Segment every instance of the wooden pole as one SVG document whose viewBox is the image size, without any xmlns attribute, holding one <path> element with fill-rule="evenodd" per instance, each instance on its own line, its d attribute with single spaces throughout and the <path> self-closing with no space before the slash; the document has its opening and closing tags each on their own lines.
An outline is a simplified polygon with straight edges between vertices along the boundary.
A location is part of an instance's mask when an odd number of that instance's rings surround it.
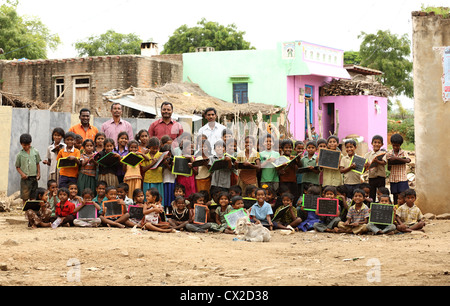
<svg viewBox="0 0 450 306">
<path fill-rule="evenodd" d="M 50 111 L 54 108 L 52 107 L 55 107 L 57 103 L 61 98 L 69 87 L 71 87 L 71 86 L 73 82 L 73 80 L 72 80 L 69 85 L 70 86 L 65 87 L 64 91 L 59 95 L 53 104 L 49 107 L 49 111 Z"/>
</svg>

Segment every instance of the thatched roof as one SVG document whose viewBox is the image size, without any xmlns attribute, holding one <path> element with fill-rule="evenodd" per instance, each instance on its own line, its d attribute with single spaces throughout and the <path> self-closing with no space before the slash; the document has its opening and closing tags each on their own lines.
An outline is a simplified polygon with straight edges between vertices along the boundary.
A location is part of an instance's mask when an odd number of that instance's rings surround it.
<svg viewBox="0 0 450 306">
<path fill-rule="evenodd" d="M 215 107 L 219 117 L 235 115 L 254 115 L 260 112 L 264 115 L 274 114 L 283 111 L 283 108 L 265 104 L 259 103 L 233 104 L 214 97 L 210 96 L 203 91 L 198 84 L 182 82 L 184 83 L 169 83 L 163 86 L 154 88 L 139 88 L 131 87 L 125 90 L 113 90 L 103 95 L 106 100 L 115 100 L 129 96 L 133 96 L 133 103 L 155 109 L 159 113 L 161 103 L 165 101 L 171 102 L 174 106 L 174 112 L 181 115 L 197 115 L 201 116 L 204 110 L 209 107 Z"/>
<path fill-rule="evenodd" d="M 48 104 L 44 103 L 45 102 L 31 100 L 23 97 L 19 95 L 2 91 L 0 91 L 1 103 L 1 105 L 6 106 L 10 106 L 20 108 L 42 109 L 48 109 Z"/>
</svg>

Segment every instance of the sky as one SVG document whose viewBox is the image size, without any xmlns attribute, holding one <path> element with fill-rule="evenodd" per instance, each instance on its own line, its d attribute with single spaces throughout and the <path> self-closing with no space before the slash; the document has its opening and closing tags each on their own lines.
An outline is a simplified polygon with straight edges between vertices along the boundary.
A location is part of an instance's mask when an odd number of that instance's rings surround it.
<svg viewBox="0 0 450 306">
<path fill-rule="evenodd" d="M 18 11 L 19 15 L 37 16 L 47 26 L 52 34 L 58 34 L 62 42 L 58 49 L 47 53 L 50 59 L 78 57 L 73 44 L 78 41 L 86 40 L 87 37 L 100 35 L 111 29 L 122 34 L 135 33 L 145 41 L 150 40 L 158 42 L 160 51 L 176 29 L 182 25 L 194 26 L 203 18 L 224 25 L 235 24 L 238 30 L 245 32 L 244 39 L 257 49 L 274 49 L 279 42 L 301 40 L 347 51 L 351 50 L 358 51 L 361 40 L 357 36 L 362 32 L 375 33 L 379 30 L 388 30 L 397 35 L 408 34 L 411 40 L 412 34 L 411 12 L 420 10 L 421 6 L 448 6 L 444 0 L 317 0 L 310 1 L 300 0 L 269 1 L 265 0 L 229 0 L 225 1 L 185 0 L 152 1 L 146 0 L 66 0 L 62 1 L 50 0 L 19 0 Z M 406 108 L 413 108 L 412 100 L 400 97 Z"/>
</svg>

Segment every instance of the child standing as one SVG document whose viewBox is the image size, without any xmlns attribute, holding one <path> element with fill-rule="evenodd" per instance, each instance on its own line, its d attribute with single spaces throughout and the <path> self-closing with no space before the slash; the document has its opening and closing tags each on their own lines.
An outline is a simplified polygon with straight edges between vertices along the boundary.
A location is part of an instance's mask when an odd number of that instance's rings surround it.
<svg viewBox="0 0 450 306">
<path fill-rule="evenodd" d="M 277 168 L 280 178 L 280 187 L 285 186 L 288 190 L 293 195 L 296 200 L 299 196 L 298 191 L 297 178 L 296 174 L 298 167 L 296 163 L 292 162 L 287 166 L 281 166 Z M 288 159 L 292 159 L 291 154 L 293 149 L 292 140 L 286 139 L 281 141 L 280 146 L 284 156 L 288 158 Z"/>
<path fill-rule="evenodd" d="M 116 187 L 119 183 L 117 176 L 117 169 L 120 164 L 120 155 L 117 153 L 113 153 L 115 144 L 114 140 L 110 138 L 106 138 L 104 141 L 104 149 L 96 155 L 94 161 L 97 163 L 98 160 L 110 153 L 112 153 L 115 159 L 116 159 L 116 163 L 110 165 L 106 165 L 98 164 L 98 181 L 103 181 L 107 182 L 107 185 Z"/>
<path fill-rule="evenodd" d="M 148 151 L 148 143 L 150 138 L 149 135 L 148 131 L 144 129 L 143 129 L 138 132 L 139 133 L 135 136 L 135 140 L 139 143 L 139 152 L 146 154 Z"/>
<path fill-rule="evenodd" d="M 128 143 L 129 137 L 127 132 L 119 132 L 117 142 L 118 146 L 114 148 L 114 152 L 118 154 L 119 154 L 120 158 L 122 158 L 126 156 L 129 152 Z M 119 183 L 122 183 L 124 179 L 125 172 L 123 168 L 125 167 L 117 167 L 117 173 L 116 173 L 118 180 Z"/>
<path fill-rule="evenodd" d="M 196 190 L 200 191 L 205 190 L 209 193 L 211 186 L 211 174 L 209 171 L 209 167 L 207 166 L 209 162 L 209 158 L 211 155 L 211 148 L 210 144 L 208 140 L 201 140 L 200 149 L 197 156 L 195 157 L 195 161 L 203 160 L 204 164 L 197 167 L 197 173 L 195 177 L 196 186 Z"/>
<path fill-rule="evenodd" d="M 339 169 L 336 169 L 322 168 L 321 171 L 323 174 L 323 186 L 337 186 L 342 185 L 342 175 Z M 339 138 L 335 135 L 331 135 L 327 140 L 327 147 L 329 150 L 338 151 Z"/>
<path fill-rule="evenodd" d="M 28 221 L 28 226 L 32 229 L 39 227 L 50 227 L 51 225 L 50 221 L 52 213 L 52 211 L 48 202 L 48 197 L 49 191 L 44 188 L 38 188 L 36 194 L 36 200 L 41 201 L 40 206 L 40 210 L 36 211 L 29 209 L 25 212 L 25 216 Z"/>
<path fill-rule="evenodd" d="M 258 224 L 262 224 L 264 227 L 268 227 L 271 231 L 273 228 L 273 224 L 270 216 L 274 214 L 271 207 L 265 200 L 265 190 L 262 188 L 258 188 L 256 191 L 256 197 L 257 201 L 251 208 L 250 214 L 250 218 L 251 222 Z"/>
<path fill-rule="evenodd" d="M 125 169 L 124 182 L 129 185 L 128 194 L 129 198 L 133 199 L 133 194 L 135 189 L 142 189 L 142 183 L 141 164 L 134 167 L 124 164 L 123 167 Z M 139 152 L 139 143 L 135 140 L 131 140 L 128 144 L 129 151 L 135 154 L 139 155 L 143 157 L 145 161 L 148 161 L 149 159 L 147 155 Z"/>
<path fill-rule="evenodd" d="M 160 214 L 164 213 L 164 210 L 161 204 L 160 194 L 157 188 L 151 188 L 146 191 L 146 195 L 147 201 L 144 205 L 143 211 L 145 220 L 143 227 L 148 230 L 167 233 L 174 232 L 169 223 L 161 221 Z"/>
<path fill-rule="evenodd" d="M 415 205 L 416 193 L 414 189 L 409 189 L 404 192 L 405 196 L 405 203 L 396 210 L 397 229 L 401 232 L 411 232 L 415 230 L 422 230 L 425 224 L 421 210 Z"/>
<path fill-rule="evenodd" d="M 273 136 L 270 134 L 265 134 L 261 140 L 264 150 L 260 152 L 261 171 L 260 188 L 262 185 L 266 185 L 274 190 L 278 190 L 279 184 L 280 179 L 277 171 L 272 163 L 280 156 L 279 152 L 273 150 Z"/>
<path fill-rule="evenodd" d="M 238 176 L 238 184 L 244 191 L 248 185 L 258 186 L 257 176 L 257 172 L 260 168 L 260 156 L 258 152 L 254 149 L 255 145 L 255 141 L 253 137 L 248 134 L 245 138 L 245 150 L 238 152 L 237 157 L 236 164 L 242 164 L 247 169 L 240 169 Z"/>
<path fill-rule="evenodd" d="M 192 157 L 192 151 L 191 140 L 185 137 L 188 137 L 184 135 L 185 139 L 184 139 L 180 142 L 179 149 L 180 154 L 177 156 L 182 156 L 190 160 L 189 165 L 189 166 L 193 171 L 192 175 L 188 176 L 181 175 L 177 175 L 177 183 L 181 184 L 185 186 L 185 196 L 188 197 L 192 194 L 196 193 L 197 192 L 196 187 L 195 177 L 196 173 L 196 169 L 192 167 L 193 158 Z"/>
<path fill-rule="evenodd" d="M 360 189 L 356 189 L 353 194 L 353 199 L 354 205 L 349 208 L 347 215 L 347 220 L 344 222 L 340 221 L 337 228 L 333 232 L 340 233 L 345 233 L 362 234 L 367 232 L 368 230 L 367 226 L 370 213 L 369 207 L 364 204 L 365 192 Z"/>
<path fill-rule="evenodd" d="M 80 160 L 80 168 L 77 181 L 78 189 L 80 196 L 84 189 L 88 188 L 95 191 L 96 185 L 96 171 L 97 169 L 96 164 L 93 159 L 94 159 L 94 154 L 95 146 L 94 141 L 90 139 L 86 139 L 83 143 L 84 151 L 82 155 L 81 153 Z"/>
<path fill-rule="evenodd" d="M 297 156 L 298 155 L 299 155 L 298 159 L 296 161 L 298 167 L 302 167 L 302 164 L 301 159 L 304 157 L 305 153 L 305 146 L 304 142 L 300 141 L 295 141 L 294 146 L 294 150 Z M 297 185 L 298 195 L 304 194 L 303 193 L 303 187 L 302 185 L 303 173 L 296 173 Z"/>
<path fill-rule="evenodd" d="M 77 183 L 79 160 L 81 155 L 79 150 L 74 147 L 75 138 L 75 134 L 73 132 L 69 132 L 65 134 L 64 140 L 66 147 L 60 150 L 57 156 L 57 161 L 61 158 L 66 158 L 69 160 L 76 161 L 77 165 L 76 167 L 65 168 L 61 168 L 60 171 L 59 187 L 67 187 L 69 182 L 73 182 Z"/>
<path fill-rule="evenodd" d="M 409 189 L 408 180 L 406 174 L 407 169 L 406 164 L 411 162 L 411 160 L 406 152 L 400 148 L 403 143 L 403 137 L 399 134 L 393 134 L 390 138 L 393 149 L 387 153 L 388 169 L 390 173 L 389 179 L 391 192 L 393 195 L 394 200 L 394 204 L 398 204 L 398 196 L 400 193 Z M 389 165 L 390 162 L 396 162 L 400 164 Z"/>
<path fill-rule="evenodd" d="M 310 171 L 302 174 L 302 188 L 299 194 L 303 194 L 303 190 L 307 190 L 311 185 L 320 186 L 319 179 L 319 175 L 320 171 L 314 169 L 317 163 L 316 158 L 316 154 L 317 144 L 313 141 L 308 141 L 306 147 L 307 154 L 301 159 L 301 163 L 302 167 L 308 167 Z"/>
<path fill-rule="evenodd" d="M 163 170 L 163 188 L 164 192 L 163 197 L 163 205 L 166 213 L 171 214 L 172 212 L 172 208 L 171 204 L 175 197 L 174 195 L 177 175 L 172 173 L 173 159 L 172 157 L 171 144 L 167 143 L 161 147 L 161 153 L 168 152 L 165 158 L 164 158 L 162 166 Z"/>
<path fill-rule="evenodd" d="M 16 156 L 15 166 L 17 171 L 21 176 L 20 187 L 20 195 L 25 205 L 25 202 L 35 195 L 38 187 L 38 181 L 40 178 L 40 166 L 39 164 L 41 160 L 39 153 L 35 148 L 31 146 L 32 139 L 31 135 L 27 134 L 22 134 L 19 139 L 22 149 Z"/>
<path fill-rule="evenodd" d="M 95 147 L 95 152 L 99 152 L 103 151 L 104 147 L 104 142 L 106 138 L 106 135 L 102 132 L 100 132 L 96 134 L 94 139 Z"/>
<path fill-rule="evenodd" d="M 214 201 L 215 200 L 214 195 L 221 191 L 228 191 L 231 186 L 231 175 L 232 161 L 230 156 L 226 156 L 224 155 L 226 148 L 226 144 L 222 140 L 218 140 L 214 145 L 214 149 L 215 153 L 212 157 L 209 158 L 209 167 L 217 160 L 221 159 L 225 159 L 228 163 L 226 168 L 220 169 L 212 172 L 211 177 L 211 183 L 210 194 Z"/>
<path fill-rule="evenodd" d="M 160 196 L 164 194 L 163 181 L 163 168 L 159 166 L 155 169 L 151 169 L 162 155 L 163 154 L 159 151 L 160 145 L 159 139 L 157 137 L 153 137 L 149 139 L 148 146 L 148 151 L 147 155 L 148 159 L 141 164 L 141 171 L 144 175 L 143 184 L 143 190 L 146 197 L 147 193 L 146 191 L 151 188 L 155 188 L 159 191 Z"/>
<path fill-rule="evenodd" d="M 352 139 L 345 142 L 345 147 L 347 156 L 342 156 L 340 163 L 340 171 L 343 175 L 343 183 L 347 188 L 349 197 L 353 197 L 353 191 L 360 188 L 361 180 L 361 175 L 353 171 L 356 167 L 356 163 L 351 163 L 352 159 L 355 155 L 355 151 L 357 146 L 356 141 Z"/>
<path fill-rule="evenodd" d="M 379 135 L 375 135 L 372 139 L 372 144 L 373 150 L 365 154 L 364 159 L 365 157 L 368 161 L 366 164 L 366 168 L 369 172 L 369 184 L 371 188 L 369 197 L 372 199 L 376 199 L 376 192 L 378 187 L 385 187 L 385 183 L 386 173 L 385 166 L 387 162 L 386 154 L 380 160 L 376 157 L 382 153 L 381 148 L 383 145 L 383 138 Z M 373 163 L 377 166 L 369 168 L 372 163 Z"/>
<path fill-rule="evenodd" d="M 56 158 L 58 153 L 61 149 L 65 147 L 65 145 L 62 140 L 64 139 L 65 133 L 62 128 L 57 127 L 53 129 L 52 134 L 52 144 L 48 147 L 47 152 L 47 159 L 42 162 L 49 166 L 49 172 L 48 179 L 52 179 L 58 182 L 58 177 L 57 160 Z"/>
</svg>

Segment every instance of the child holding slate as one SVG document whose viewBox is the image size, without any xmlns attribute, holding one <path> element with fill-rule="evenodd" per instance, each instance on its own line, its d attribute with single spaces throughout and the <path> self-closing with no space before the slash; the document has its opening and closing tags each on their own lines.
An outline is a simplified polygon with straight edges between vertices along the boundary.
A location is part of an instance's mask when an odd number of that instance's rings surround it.
<svg viewBox="0 0 450 306">
<path fill-rule="evenodd" d="M 180 143 L 179 150 L 181 151 L 181 155 L 189 160 L 189 166 L 192 170 L 192 174 L 188 176 L 182 175 L 177 175 L 177 183 L 181 184 L 185 186 L 185 196 L 188 197 L 192 194 L 197 192 L 195 178 L 196 173 L 197 169 L 193 168 L 192 167 L 192 161 L 193 163 L 192 155 L 191 140 L 187 138 L 184 138 Z"/>
<path fill-rule="evenodd" d="M 293 206 L 294 196 L 289 193 L 285 193 L 281 196 L 282 198 L 283 206 L 280 206 L 275 212 L 273 220 L 274 229 L 290 229 L 290 230 L 294 229 L 298 232 L 298 227 L 303 220 L 297 216 L 297 210 Z"/>
<path fill-rule="evenodd" d="M 93 201 L 94 195 L 94 191 L 88 188 L 87 188 L 83 190 L 82 195 L 82 202 L 75 208 L 74 213 L 76 214 L 88 204 L 90 205 L 94 205 L 94 206 L 97 211 L 97 218 L 78 218 L 74 219 L 73 224 L 78 227 L 96 227 L 100 225 L 102 220 L 98 217 L 98 213 L 101 209 L 100 205 Z"/>
<path fill-rule="evenodd" d="M 397 230 L 401 232 L 411 232 L 415 230 L 422 230 L 425 224 L 421 210 L 415 205 L 416 197 L 416 193 L 414 189 L 409 189 L 404 192 L 405 196 L 405 203 L 396 210 Z"/>
<path fill-rule="evenodd" d="M 147 190 L 146 195 L 147 201 L 144 205 L 143 211 L 145 222 L 142 228 L 152 231 L 163 232 L 168 233 L 176 231 L 173 230 L 168 222 L 161 221 L 160 213 L 161 214 L 165 212 L 161 204 L 161 200 L 159 191 L 155 188 L 151 188 Z"/>
<path fill-rule="evenodd" d="M 264 150 L 260 152 L 261 171 L 260 188 L 262 185 L 266 185 L 270 187 L 274 190 L 278 190 L 279 184 L 279 177 L 278 173 L 276 169 L 272 164 L 276 159 L 280 157 L 279 152 L 275 151 L 272 146 L 274 142 L 272 134 L 267 134 L 262 137 L 261 141 L 264 148 Z"/>
<path fill-rule="evenodd" d="M 219 207 L 216 208 L 215 213 L 215 223 L 212 223 L 210 229 L 215 232 L 224 232 L 228 226 L 226 220 L 224 216 L 230 212 L 231 212 L 232 208 L 229 204 L 230 201 L 228 192 L 220 192 L 218 196 L 218 201 Z"/>
<path fill-rule="evenodd" d="M 303 206 L 301 206 L 299 211 L 303 212 L 302 216 L 306 212 L 307 216 L 305 220 L 299 224 L 298 228 L 304 232 L 309 231 L 314 229 L 314 224 L 321 222 L 321 221 L 314 211 L 306 211 L 305 210 Z M 319 197 L 320 195 L 320 187 L 314 185 L 309 187 L 305 194 L 313 195 Z"/>
<path fill-rule="evenodd" d="M 323 174 L 323 186 L 337 186 L 342 185 L 342 175 L 339 169 L 340 168 L 334 169 L 321 167 L 321 170 Z M 340 152 L 338 148 L 339 140 L 338 136 L 332 135 L 327 139 L 327 146 L 328 150 L 336 151 Z"/>
<path fill-rule="evenodd" d="M 383 145 L 383 137 L 379 135 L 375 135 L 372 139 L 372 143 L 373 150 L 365 154 L 364 159 L 365 157 L 368 161 L 365 168 L 369 170 L 369 184 L 371 188 L 369 197 L 374 200 L 376 199 L 376 191 L 378 187 L 385 187 L 385 183 L 386 173 L 385 165 L 387 164 L 386 152 L 381 150 L 381 148 Z"/>
<path fill-rule="evenodd" d="M 172 227 L 173 229 L 182 231 L 189 222 L 189 210 L 186 206 L 186 201 L 184 197 L 180 196 L 179 196 L 175 198 L 173 208 L 174 206 L 174 208 L 172 212 L 172 218 L 169 219 L 169 223 Z"/>
<path fill-rule="evenodd" d="M 92 189 L 90 190 L 95 190 L 96 186 L 96 175 L 97 167 L 94 161 L 94 153 L 95 147 L 94 141 L 90 139 L 86 139 L 83 143 L 84 151 L 82 155 L 81 153 L 80 160 L 80 166 L 77 183 L 78 187 L 79 194 L 81 195 L 82 191 L 87 188 Z"/>
<path fill-rule="evenodd" d="M 350 207 L 347 216 L 347 220 L 344 222 L 340 221 L 337 228 L 335 228 L 334 232 L 339 233 L 345 233 L 362 234 L 367 232 L 368 230 L 367 226 L 370 213 L 369 207 L 364 204 L 365 192 L 360 189 L 356 189 L 353 194 L 353 199 L 354 205 Z"/>
<path fill-rule="evenodd" d="M 367 227 L 368 231 L 372 232 L 375 234 L 386 234 L 390 235 L 394 234 L 394 232 L 396 228 L 395 224 L 384 225 L 382 224 L 375 224 L 371 222 L 367 224 Z M 389 195 L 382 195 L 378 198 L 380 199 L 380 204 L 390 204 L 390 199 Z"/>
<path fill-rule="evenodd" d="M 355 155 L 355 151 L 357 146 L 356 141 L 352 139 L 345 141 L 345 147 L 347 155 L 342 157 L 340 163 L 340 171 L 343 175 L 343 183 L 347 188 L 349 196 L 352 197 L 354 190 L 360 188 L 361 180 L 361 175 L 353 170 L 357 169 L 356 168 L 356 164 L 351 160 Z"/>
<path fill-rule="evenodd" d="M 148 142 L 148 151 L 147 155 L 148 159 L 141 164 L 141 171 L 143 174 L 143 190 L 146 197 L 147 193 L 145 192 L 151 188 L 156 188 L 162 198 L 164 193 L 163 180 L 163 167 L 158 167 L 155 169 L 151 169 L 163 154 L 159 151 L 160 145 L 159 139 L 156 137 L 151 137 Z"/>
<path fill-rule="evenodd" d="M 409 188 L 408 180 L 406 175 L 407 169 L 406 164 L 411 162 L 411 160 L 406 152 L 400 148 L 403 143 L 403 137 L 399 134 L 393 134 L 390 138 L 393 149 L 387 153 L 386 157 L 388 162 L 388 169 L 390 170 L 390 174 L 389 179 L 391 192 L 393 195 L 394 200 L 394 204 L 397 204 L 398 195 Z"/>
<path fill-rule="evenodd" d="M 121 216 L 115 217 L 110 217 L 106 215 L 105 207 L 103 207 L 102 208 L 100 217 L 101 221 L 102 224 L 108 226 L 108 227 L 112 226 L 120 228 L 124 228 L 125 227 L 124 223 L 127 221 L 128 217 L 125 213 L 125 204 L 123 204 L 122 212 Z M 102 204 L 104 206 L 106 201 L 116 201 L 120 206 L 119 201 L 117 201 L 117 191 L 117 190 L 115 186 L 108 186 L 105 191 L 105 194 L 106 200 L 103 201 Z"/>
<path fill-rule="evenodd" d="M 133 197 L 133 205 L 143 208 L 145 204 L 144 200 L 145 198 L 144 193 L 142 189 L 136 188 L 133 192 L 132 199 Z M 145 223 L 145 219 L 143 218 L 136 218 L 130 215 L 130 213 L 126 214 L 128 218 L 126 222 L 125 223 L 126 226 L 131 227 L 138 226 L 136 227 L 142 228 L 144 223 Z"/>
<path fill-rule="evenodd" d="M 126 132 L 119 132 L 117 142 L 118 146 L 114 148 L 113 152 L 119 154 L 119 155 L 121 159 L 127 155 L 128 155 L 129 151 L 128 144 L 128 133 Z M 125 172 L 123 168 L 123 167 L 118 166 L 120 167 L 117 167 L 117 173 L 116 173 L 118 180 L 119 183 L 122 183 L 124 178 Z"/>
<path fill-rule="evenodd" d="M 320 222 L 314 224 L 313 226 L 316 231 L 321 232 L 334 232 L 334 230 L 338 225 L 341 220 L 338 216 L 320 216 L 319 217 Z M 324 188 L 323 192 L 323 196 L 324 198 L 335 199 L 337 194 L 337 192 L 336 187 L 332 186 L 328 186 Z M 339 215 L 341 209 L 338 208 L 338 215 Z M 319 213 L 317 210 L 315 214 Z"/>
<path fill-rule="evenodd" d="M 47 159 L 42 162 L 49 166 L 49 173 L 48 178 L 53 180 L 58 181 L 57 157 L 59 152 L 65 145 L 63 141 L 65 134 L 64 130 L 59 127 L 53 129 L 52 134 L 52 144 L 48 147 L 47 152 Z"/>
<path fill-rule="evenodd" d="M 226 145 L 223 140 L 218 140 L 214 145 L 215 154 L 209 158 L 209 166 L 211 171 L 215 168 L 211 168 L 215 162 L 223 159 L 226 166 L 222 168 L 212 171 L 211 178 L 210 196 L 212 197 L 220 191 L 228 191 L 231 186 L 232 160 L 230 156 L 225 156 Z"/>
<path fill-rule="evenodd" d="M 117 176 L 117 168 L 120 164 L 119 163 L 121 156 L 117 153 L 113 152 L 115 144 L 114 140 L 110 138 L 106 138 L 104 141 L 104 149 L 96 155 L 94 160 L 98 165 L 98 181 L 103 181 L 107 182 L 108 186 L 112 186 L 116 187 L 119 183 Z"/>
<path fill-rule="evenodd" d="M 77 182 L 79 161 L 81 155 L 79 150 L 74 147 L 75 138 L 75 134 L 73 132 L 69 132 L 65 134 L 64 140 L 66 147 L 62 149 L 58 152 L 57 158 L 58 162 L 61 158 L 66 158 L 71 161 L 75 162 L 75 166 L 71 167 L 63 168 L 60 169 L 59 187 L 67 187 L 69 182 Z"/>
<path fill-rule="evenodd" d="M 61 226 L 66 225 L 68 226 L 73 225 L 73 221 L 75 217 L 74 213 L 75 205 L 69 201 L 69 197 L 70 193 L 66 187 L 63 187 L 58 190 L 58 197 L 60 200 L 60 202 L 56 204 L 55 211 L 56 220 L 52 223 L 51 227 L 56 228 L 61 225 Z"/>
<path fill-rule="evenodd" d="M 195 204 L 202 205 L 204 205 L 204 196 L 200 193 L 195 193 L 191 195 L 190 201 L 192 204 L 192 208 L 189 209 L 189 221 L 186 225 L 185 227 L 187 231 L 192 232 L 198 232 L 207 233 L 211 225 L 212 224 L 208 222 L 203 224 L 196 224 L 195 221 Z M 206 216 L 210 215 L 209 214 L 209 209 L 210 208 L 206 207 Z"/>
<path fill-rule="evenodd" d="M 125 174 L 123 179 L 124 183 L 128 184 L 129 188 L 128 192 L 128 196 L 131 200 L 133 197 L 133 193 L 135 189 L 142 188 L 142 184 L 141 165 L 139 164 L 134 167 L 129 165 L 124 164 L 123 166 L 125 169 Z M 135 140 L 131 140 L 128 144 L 129 151 L 144 158 L 144 161 L 148 161 L 149 158 L 146 154 L 139 152 L 139 143 Z"/>
<path fill-rule="evenodd" d="M 203 161 L 203 163 L 197 166 L 193 166 L 196 170 L 197 174 L 195 175 L 196 189 L 197 191 L 205 190 L 209 192 L 211 185 L 211 174 L 209 171 L 209 158 L 211 155 L 211 147 L 209 141 L 204 139 L 205 140 L 201 140 L 200 149 L 197 156 L 195 156 L 195 161 L 198 162 Z"/>
<path fill-rule="evenodd" d="M 245 138 L 245 150 L 238 152 L 235 166 L 239 169 L 238 185 L 244 190 L 249 185 L 253 185 L 257 187 L 258 182 L 257 179 L 257 172 L 260 168 L 260 156 L 258 152 L 254 149 L 255 145 L 255 141 L 253 137 L 248 134 Z"/>
<path fill-rule="evenodd" d="M 287 187 L 290 193 L 295 196 L 294 197 L 296 201 L 299 195 L 298 192 L 297 178 L 296 174 L 298 167 L 296 162 L 290 162 L 287 166 L 284 165 L 277 168 L 278 173 L 280 177 L 280 187 L 283 186 Z M 291 154 L 293 149 L 293 145 L 291 139 L 286 139 L 281 141 L 280 146 L 283 152 L 283 156 L 287 157 L 290 160 L 292 160 Z"/>
<path fill-rule="evenodd" d="M 162 162 L 163 173 L 163 188 L 164 192 L 163 197 L 163 205 L 166 212 L 170 214 L 172 212 L 172 208 L 171 203 L 175 198 L 174 194 L 176 182 L 176 175 L 172 173 L 173 160 L 172 155 L 171 148 L 171 144 L 167 143 L 162 145 L 160 150 L 163 155 L 166 151 L 167 153 Z"/>
<path fill-rule="evenodd" d="M 307 168 L 310 170 L 302 174 L 302 191 L 308 189 L 310 185 L 314 185 L 318 186 L 320 185 L 319 180 L 319 175 L 320 171 L 316 167 L 317 163 L 316 154 L 317 146 L 314 141 L 309 141 L 306 145 L 306 150 L 307 154 L 301 159 L 301 164 L 303 168 Z M 302 195 L 302 192 L 298 193 Z"/>
<path fill-rule="evenodd" d="M 50 227 L 51 225 L 50 218 L 51 220 L 52 211 L 48 202 L 48 197 L 49 191 L 44 188 L 38 188 L 36 194 L 36 200 L 41 201 L 39 211 L 32 210 L 34 209 L 29 209 L 25 211 L 25 216 L 28 221 L 28 226 L 32 229 L 39 227 Z"/>
</svg>

